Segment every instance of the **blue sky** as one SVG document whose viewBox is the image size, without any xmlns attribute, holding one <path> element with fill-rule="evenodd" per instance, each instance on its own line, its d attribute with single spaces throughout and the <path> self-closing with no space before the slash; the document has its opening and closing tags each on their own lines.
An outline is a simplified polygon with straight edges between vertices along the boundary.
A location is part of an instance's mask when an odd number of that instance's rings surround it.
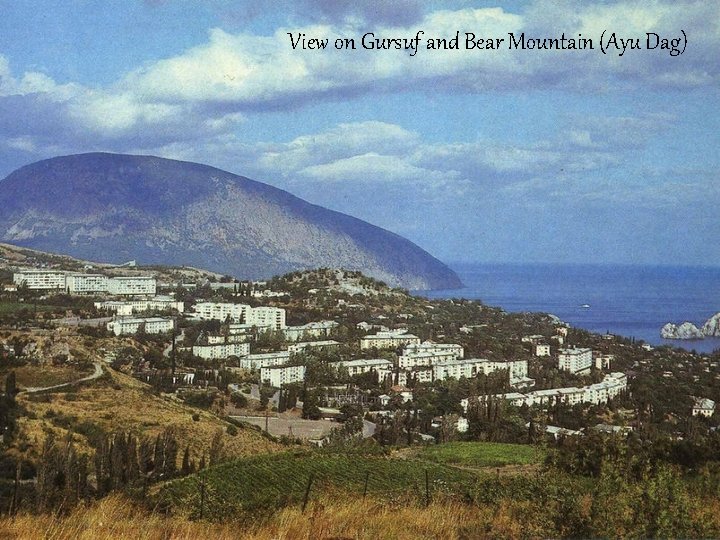
<svg viewBox="0 0 720 540">
<path fill-rule="evenodd" d="M 680 1 L 533 2 L 308 0 L 269 2 L 112 1 L 24 2 L 0 1 L 0 177 L 25 164 L 51 156 L 92 151 L 142 153 L 206 163 L 286 189 L 314 203 L 351 214 L 402 234 L 445 261 L 641 263 L 717 265 L 720 260 L 719 104 L 720 2 Z M 320 37 L 359 36 L 371 31 L 380 37 L 413 37 L 419 29 L 428 36 L 451 37 L 456 30 L 491 37 L 507 37 L 508 32 L 536 37 L 583 36 L 593 38 L 596 51 L 433 51 L 421 50 L 412 58 L 406 51 L 303 51 L 291 49 L 287 31 Z M 684 29 L 689 41 L 685 53 L 675 57 L 656 49 L 603 55 L 597 48 L 602 30 L 644 39 L 646 31 L 673 38 Z"/>
</svg>

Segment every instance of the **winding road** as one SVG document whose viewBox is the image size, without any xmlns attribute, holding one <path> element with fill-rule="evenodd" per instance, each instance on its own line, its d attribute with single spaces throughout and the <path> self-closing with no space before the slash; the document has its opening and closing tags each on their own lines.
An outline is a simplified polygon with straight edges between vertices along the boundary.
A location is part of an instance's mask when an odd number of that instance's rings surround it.
<svg viewBox="0 0 720 540">
<path fill-rule="evenodd" d="M 47 387 L 28 387 L 17 393 L 35 393 L 59 389 L 80 383 L 96 379 L 103 375 L 104 371 L 100 362 L 93 362 L 95 372 L 88 376 L 69 382 Z"/>
</svg>

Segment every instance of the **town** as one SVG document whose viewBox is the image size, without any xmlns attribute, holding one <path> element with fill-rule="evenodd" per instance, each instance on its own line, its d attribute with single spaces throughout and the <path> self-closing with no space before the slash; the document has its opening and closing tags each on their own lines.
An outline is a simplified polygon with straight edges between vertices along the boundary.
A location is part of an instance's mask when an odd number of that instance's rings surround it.
<svg viewBox="0 0 720 540">
<path fill-rule="evenodd" d="M 112 275 L 90 267 L 75 271 L 58 268 L 8 267 L 3 294 L 33 309 L 34 318 L 17 321 L 2 346 L 4 356 L 26 355 L 35 332 L 50 328 L 98 338 L 98 364 L 123 371 L 163 392 L 265 429 L 269 434 L 324 444 L 339 421 L 351 414 L 364 419 L 362 434 L 386 444 L 453 440 L 459 438 L 516 442 L 525 440 L 530 426 L 554 438 L 593 429 L 627 432 L 644 427 L 654 404 L 638 405 L 632 382 L 658 354 L 652 347 L 609 335 L 596 336 L 572 328 L 548 315 L 511 315 L 475 302 L 459 301 L 430 302 L 387 287 L 356 272 L 325 270 L 294 274 L 262 282 L 240 282 L 227 277 L 205 276 L 196 282 L 130 267 L 113 268 Z M 666 430 L 683 417 L 713 417 L 716 395 L 701 389 L 696 394 L 682 396 L 683 407 L 664 412 Z M 500 404 L 501 413 L 489 427 L 478 418 L 489 402 Z M 693 383 L 708 375 L 718 378 L 718 363 L 707 361 Z M 518 332 L 492 334 L 500 319 L 511 320 Z M 61 313 L 50 315 L 45 308 L 62 296 L 65 306 Z"/>
<path fill-rule="evenodd" d="M 370 499 L 390 513 L 397 499 L 418 512 L 457 508 L 469 512 L 532 506 L 532 525 L 546 536 L 603 536 L 603 530 L 673 531 L 681 536 L 702 521 L 710 534 L 715 522 L 687 518 L 704 510 L 712 485 L 714 456 L 720 445 L 716 416 L 720 358 L 574 328 L 548 313 L 514 313 L 465 299 L 434 300 L 389 287 L 356 271 L 332 269 L 297 271 L 263 281 L 242 281 L 196 268 L 102 264 L 0 244 L 0 375 L 5 381 L 0 410 L 3 432 L 0 506 L 9 512 L 81 507 L 86 503 L 145 512 L 219 521 L 256 518 L 266 512 L 290 512 L 339 493 Z M 648 482 L 686 506 L 646 506 Z M 609 520 L 585 511 L 587 497 L 607 508 L 611 501 L 624 509 Z M 674 525 L 658 530 L 669 511 Z M 566 524 L 566 508 L 580 516 Z M 503 522 L 493 518 L 493 530 L 502 530 Z M 545 505 L 549 497 L 559 497 L 557 504 Z"/>
</svg>

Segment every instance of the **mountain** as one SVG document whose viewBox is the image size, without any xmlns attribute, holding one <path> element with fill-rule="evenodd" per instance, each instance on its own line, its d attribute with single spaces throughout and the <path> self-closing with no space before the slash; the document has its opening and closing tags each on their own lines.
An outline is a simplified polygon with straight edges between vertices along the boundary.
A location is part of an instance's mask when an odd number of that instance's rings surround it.
<svg viewBox="0 0 720 540">
<path fill-rule="evenodd" d="M 246 279 L 260 279 L 294 270 L 321 267 L 339 267 L 361 271 L 388 284 L 417 290 L 461 287 L 461 281 L 451 269 L 411 242 L 395 234 L 353 217 L 311 204 L 280 189 L 205 165 L 155 157 L 101 153 L 90 153 L 43 160 L 18 169 L 0 183 L 0 241 L 37 249 L 68 254 L 80 258 L 119 263 L 133 258 L 142 264 L 192 265 Z"/>
</svg>

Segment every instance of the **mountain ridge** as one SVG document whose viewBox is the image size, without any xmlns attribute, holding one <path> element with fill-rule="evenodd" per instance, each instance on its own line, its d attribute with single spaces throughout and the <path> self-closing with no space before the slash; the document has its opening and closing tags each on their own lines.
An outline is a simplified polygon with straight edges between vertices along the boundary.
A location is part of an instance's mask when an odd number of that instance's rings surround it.
<svg viewBox="0 0 720 540">
<path fill-rule="evenodd" d="M 0 182 L 0 241 L 41 250 L 66 253 L 76 257 L 113 262 L 136 259 L 145 264 L 163 264 L 196 266 L 246 279 L 260 279 L 290 271 L 319 267 L 341 267 L 364 272 L 391 285 L 414 289 L 453 288 L 463 286 L 456 274 L 440 261 L 403 237 L 348 215 L 315 205 L 276 187 L 206 165 L 151 156 L 102 153 L 90 153 L 50 158 L 21 167 Z"/>
</svg>

